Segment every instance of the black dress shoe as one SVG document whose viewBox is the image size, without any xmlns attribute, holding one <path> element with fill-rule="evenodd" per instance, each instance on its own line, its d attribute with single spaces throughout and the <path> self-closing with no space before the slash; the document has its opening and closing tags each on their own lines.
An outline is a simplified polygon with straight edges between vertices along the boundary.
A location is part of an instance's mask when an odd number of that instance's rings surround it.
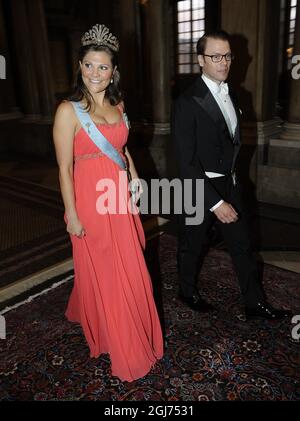
<svg viewBox="0 0 300 421">
<path fill-rule="evenodd" d="M 263 302 L 259 302 L 256 307 L 246 307 L 245 310 L 246 319 L 248 320 L 259 319 L 263 319 L 276 320 L 285 318 L 293 316 L 292 315 L 292 313 L 288 310 L 281 310 L 273 308 L 270 304 Z"/>
<path fill-rule="evenodd" d="M 204 300 L 197 294 L 194 295 L 190 297 L 186 297 L 179 293 L 178 298 L 185 304 L 193 310 L 196 311 L 205 313 L 209 312 L 213 310 L 213 306 Z"/>
</svg>

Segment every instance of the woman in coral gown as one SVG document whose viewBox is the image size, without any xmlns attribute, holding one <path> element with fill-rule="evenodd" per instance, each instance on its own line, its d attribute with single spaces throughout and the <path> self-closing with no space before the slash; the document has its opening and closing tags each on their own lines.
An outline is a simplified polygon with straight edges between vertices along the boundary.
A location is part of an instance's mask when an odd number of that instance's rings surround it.
<svg viewBox="0 0 300 421">
<path fill-rule="evenodd" d="M 128 167 L 132 178 L 139 181 L 133 162 L 126 146 L 128 134 L 128 123 L 125 117 L 119 87 L 119 73 L 116 62 L 116 53 L 119 48 L 118 41 L 104 25 L 96 25 L 82 37 L 82 46 L 79 52 L 79 67 L 76 87 L 73 96 L 59 106 L 55 118 L 53 134 L 59 168 L 60 184 L 65 207 L 65 218 L 72 242 L 75 278 L 74 285 L 66 312 L 67 318 L 71 321 L 80 323 L 90 350 L 90 356 L 96 358 L 103 353 L 110 354 L 112 374 L 124 381 L 132 381 L 146 375 L 155 363 L 163 354 L 163 342 L 160 324 L 153 296 L 151 280 L 144 259 L 145 237 L 138 212 L 129 212 L 118 212 L 118 205 L 129 203 L 131 199 L 127 179 L 118 164 L 98 148 L 82 125 L 76 113 L 74 104 L 85 110 L 94 122 L 97 128 L 117 151 Z M 108 193 L 99 186 L 104 180 L 110 180 L 115 187 L 117 212 L 114 212 L 114 206 L 99 211 L 99 204 L 109 200 L 101 200 L 101 195 Z"/>
</svg>

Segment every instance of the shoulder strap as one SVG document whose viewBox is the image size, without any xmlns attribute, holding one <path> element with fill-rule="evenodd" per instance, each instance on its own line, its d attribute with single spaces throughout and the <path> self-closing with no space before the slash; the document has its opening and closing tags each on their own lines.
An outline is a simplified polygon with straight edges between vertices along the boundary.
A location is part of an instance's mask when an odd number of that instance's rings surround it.
<svg viewBox="0 0 300 421">
<path fill-rule="evenodd" d="M 118 104 L 117 105 L 118 110 L 120 111 L 122 119 L 123 119 L 128 130 L 130 129 L 131 125 L 126 112 L 125 111 L 125 106 L 123 102 L 123 101 Z"/>
<path fill-rule="evenodd" d="M 126 165 L 124 161 L 121 157 L 119 153 L 111 144 L 99 130 L 94 123 L 89 114 L 89 113 L 84 110 L 81 106 L 79 102 L 71 102 L 75 110 L 77 116 L 83 128 L 86 132 L 95 145 L 106 155 L 124 170 L 126 170 Z"/>
</svg>

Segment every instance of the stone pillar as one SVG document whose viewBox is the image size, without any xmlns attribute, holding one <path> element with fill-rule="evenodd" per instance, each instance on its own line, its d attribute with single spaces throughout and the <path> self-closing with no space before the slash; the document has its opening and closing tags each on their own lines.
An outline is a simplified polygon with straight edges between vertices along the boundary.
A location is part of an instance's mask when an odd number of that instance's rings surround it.
<svg viewBox="0 0 300 421">
<path fill-rule="evenodd" d="M 151 59 L 151 44 L 152 28 L 150 27 L 149 14 L 149 2 L 146 0 L 139 0 L 139 37 L 140 37 L 138 46 L 139 50 L 140 58 L 140 81 L 141 105 L 142 103 L 141 110 L 142 110 L 141 117 L 144 122 L 149 122 L 153 121 L 153 117 L 152 106 L 153 103 L 152 96 L 153 95 L 151 82 L 152 78 Z"/>
<path fill-rule="evenodd" d="M 132 128 L 130 132 L 129 147 L 139 174 L 144 178 L 162 176 L 167 176 L 168 159 L 170 155 L 167 150 L 168 144 L 168 136 L 170 132 L 169 116 L 170 112 L 170 74 L 168 40 L 168 27 L 170 2 L 165 0 L 115 0 L 112 5 L 114 30 L 120 41 L 120 62 L 122 74 L 122 86 L 125 92 L 125 101 Z"/>
<path fill-rule="evenodd" d="M 300 147 L 300 79 L 294 79 L 291 77 L 291 82 L 289 105 L 288 122 L 285 123 L 284 127 L 284 131 L 281 136 L 282 139 L 299 142 Z M 295 42 L 293 50 L 293 56 L 300 56 L 300 1 L 297 2 L 295 34 Z"/>
<path fill-rule="evenodd" d="M 4 69 L 4 77 L 2 80 L 2 73 L 0 79 L 0 121 L 3 120 L 20 117 L 20 116 L 17 112 L 15 93 L 14 89 L 13 80 L 13 75 L 9 51 L 8 49 L 7 40 L 8 34 L 7 36 L 5 21 L 3 14 L 2 5 L 2 1 L 0 0 L 0 46 L 1 64 L 3 64 Z"/>
<path fill-rule="evenodd" d="M 125 105 L 129 116 L 131 120 L 136 120 L 139 116 L 139 111 L 141 107 L 139 95 L 139 69 L 140 63 L 138 59 L 137 42 L 136 16 L 137 10 L 137 2 L 134 0 L 119 0 L 114 11 L 116 16 L 116 24 L 114 28 L 110 28 L 117 36 L 120 42 L 120 49 L 119 56 L 121 76 L 121 83 L 125 98 Z"/>
<path fill-rule="evenodd" d="M 277 58 L 274 59 L 274 55 L 277 50 L 279 36 L 280 0 L 254 0 L 250 2 L 238 0 L 222 0 L 222 27 L 231 34 L 232 40 L 232 48 L 236 58 L 232 65 L 230 80 L 239 94 L 241 103 L 241 107 L 244 111 L 244 118 L 248 121 L 266 121 L 274 118 L 277 93 L 275 88 L 277 85 L 277 75 L 276 66 L 279 64 Z"/>
<path fill-rule="evenodd" d="M 169 2 L 165 0 L 119 0 L 114 7 L 114 19 L 116 32 L 120 39 L 120 61 L 122 73 L 122 85 L 126 94 L 125 98 L 129 112 L 133 117 L 133 121 L 147 120 L 146 124 L 155 125 L 155 131 L 162 133 L 169 132 L 170 106 L 170 73 L 168 39 Z"/>
<path fill-rule="evenodd" d="M 169 26 L 168 19 L 168 2 L 164 0 L 151 0 L 148 5 L 149 17 L 149 23 L 151 30 L 150 44 L 151 77 L 153 109 L 153 119 L 156 126 L 161 129 L 169 127 L 170 113 L 170 69 L 169 60 L 170 52 L 168 48 L 168 30 Z"/>
<path fill-rule="evenodd" d="M 27 0 L 28 14 L 28 22 L 31 34 L 31 41 L 32 51 L 34 58 L 36 74 L 36 80 L 39 92 L 39 101 L 41 114 L 46 117 L 51 117 L 53 113 L 55 100 L 54 97 L 54 89 L 52 77 L 53 67 L 58 63 L 51 63 L 50 58 L 46 19 L 42 0 Z"/>
<path fill-rule="evenodd" d="M 0 73 L 0 131 L 0 154 L 9 152 L 10 151 L 13 138 L 11 127 L 16 127 L 18 119 L 22 118 L 22 115 L 19 111 L 16 105 L 16 101 L 14 85 L 14 71 L 8 46 L 9 33 L 8 33 L 5 19 L 2 7 L 3 2 L 0 0 L 0 62 L 1 66 Z"/>
<path fill-rule="evenodd" d="M 68 38 L 68 42 L 70 50 L 70 54 L 72 66 L 72 73 L 71 77 L 72 83 L 74 83 L 76 74 L 77 71 L 79 66 L 78 57 L 78 51 L 81 45 L 81 38 L 85 30 L 73 29 L 67 34 Z"/>
<path fill-rule="evenodd" d="M 300 167 L 300 80 L 293 80 L 291 76 L 291 84 L 288 120 L 284 125 L 283 130 L 279 136 L 270 139 L 267 160 L 267 165 L 260 166 L 260 180 L 259 197 L 262 201 L 279 205 L 293 207 L 300 209 L 300 193 L 299 189 Z M 295 43 L 293 53 L 295 55 L 300 55 L 300 3 L 298 0 L 295 33 Z"/>
<path fill-rule="evenodd" d="M 236 58 L 232 65 L 230 81 L 238 95 L 242 116 L 243 147 L 239 159 L 239 173 L 246 188 L 255 201 L 260 184 L 259 168 L 266 162 L 269 143 L 271 138 L 280 134 L 280 122 L 276 116 L 276 104 L 277 94 L 276 90 L 278 75 L 277 68 L 278 64 L 277 53 L 278 49 L 280 14 L 280 0 L 252 0 L 251 2 L 243 0 L 222 0 L 221 6 L 222 26 L 232 37 L 231 46 Z"/>
<path fill-rule="evenodd" d="M 21 109 L 27 118 L 36 118 L 40 117 L 40 109 L 38 88 L 37 79 L 37 75 L 35 71 L 34 61 L 34 57 L 32 52 L 31 37 L 30 35 L 33 28 L 30 25 L 28 21 L 27 6 L 25 0 L 11 0 L 12 25 L 13 29 L 13 42 L 17 67 L 16 75 L 20 92 L 19 96 L 22 100 Z"/>
</svg>

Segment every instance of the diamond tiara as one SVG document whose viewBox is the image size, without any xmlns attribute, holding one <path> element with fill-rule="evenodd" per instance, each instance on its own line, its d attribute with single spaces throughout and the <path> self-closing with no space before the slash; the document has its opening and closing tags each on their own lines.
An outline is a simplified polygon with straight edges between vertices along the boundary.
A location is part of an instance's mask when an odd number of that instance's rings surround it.
<svg viewBox="0 0 300 421">
<path fill-rule="evenodd" d="M 119 43 L 116 37 L 110 33 L 109 29 L 103 24 L 97 24 L 92 27 L 92 29 L 85 33 L 81 39 L 81 42 L 83 46 L 92 45 L 90 44 L 101 45 L 106 46 L 113 50 L 117 52 L 119 49 Z"/>
</svg>

